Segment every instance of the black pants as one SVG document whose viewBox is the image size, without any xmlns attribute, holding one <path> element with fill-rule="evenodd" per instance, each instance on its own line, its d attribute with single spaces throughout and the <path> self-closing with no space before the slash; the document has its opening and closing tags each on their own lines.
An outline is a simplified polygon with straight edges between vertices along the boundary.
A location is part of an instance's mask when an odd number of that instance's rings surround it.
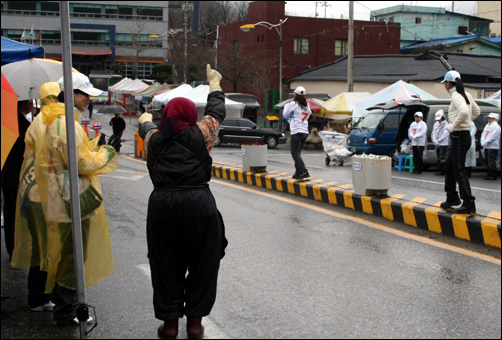
<svg viewBox="0 0 502 340">
<path fill-rule="evenodd" d="M 73 320 L 76 316 L 76 303 L 78 302 L 77 295 L 77 291 L 73 289 L 69 289 L 61 286 L 56 283 L 52 293 L 52 301 L 55 305 L 53 313 L 53 320 L 56 322 L 65 322 Z M 74 251 L 72 233 L 71 223 L 60 223 L 59 225 L 62 244 L 62 254 L 67 254 L 61 258 L 58 267 L 58 277 L 65 277 L 69 275 L 76 287 L 76 278 L 74 260 Z M 83 249 L 84 263 L 85 263 L 87 252 L 87 243 L 90 226 L 90 219 L 81 220 Z"/>
<path fill-rule="evenodd" d="M 414 172 L 417 173 L 421 173 L 423 170 L 423 158 L 424 146 L 412 146 L 413 154 Z"/>
<path fill-rule="evenodd" d="M 45 286 L 47 278 L 47 272 L 40 270 L 40 267 L 31 267 L 28 274 L 28 304 L 30 308 L 31 308 L 43 305 L 51 300 L 51 294 L 45 294 Z"/>
<path fill-rule="evenodd" d="M 446 170 L 446 163 L 448 150 L 448 146 L 438 146 L 437 148 L 436 146 L 437 166 L 437 173 L 445 174 Z"/>
<path fill-rule="evenodd" d="M 155 317 L 160 320 L 167 320 L 183 317 L 183 315 L 203 317 L 210 314 L 216 298 L 218 272 L 222 254 L 222 243 L 224 238 L 223 223 L 209 188 L 200 188 L 196 189 L 173 191 L 153 191 L 148 202 L 147 233 L 148 256 L 150 264 L 152 284 L 154 293 L 153 300 Z"/>
<path fill-rule="evenodd" d="M 291 154 L 293 159 L 295 163 L 295 173 L 298 174 L 305 170 L 307 170 L 305 166 L 304 162 L 301 156 L 301 152 L 305 142 L 308 136 L 308 134 L 302 133 L 296 133 L 298 134 L 291 135 Z"/>
<path fill-rule="evenodd" d="M 77 291 L 72 289 L 65 288 L 56 284 L 53 290 L 52 301 L 55 305 L 53 313 L 53 320 L 60 323 L 67 322 L 73 320 L 76 316 L 76 305 L 74 305 L 78 302 L 77 295 Z"/>
<path fill-rule="evenodd" d="M 18 188 L 16 187 L 11 187 L 4 185 L 2 185 L 3 200 L 4 228 L 5 243 L 7 252 L 11 259 L 14 247 L 14 236 L 15 224 L 16 204 Z"/>
<path fill-rule="evenodd" d="M 487 177 L 492 178 L 497 178 L 497 163 L 496 165 L 497 159 L 498 149 L 485 149 L 485 157 L 487 165 Z"/>
<path fill-rule="evenodd" d="M 446 163 L 447 170 L 445 178 L 445 182 L 444 189 L 447 195 L 447 202 L 454 202 L 460 199 L 456 188 L 457 182 L 459 187 L 460 197 L 463 201 L 463 207 L 475 207 L 475 198 L 472 194 L 469 179 L 467 175 L 465 163 L 466 155 L 471 145 L 471 136 L 469 131 L 455 131 L 450 134 L 450 143 L 448 155 Z"/>
</svg>

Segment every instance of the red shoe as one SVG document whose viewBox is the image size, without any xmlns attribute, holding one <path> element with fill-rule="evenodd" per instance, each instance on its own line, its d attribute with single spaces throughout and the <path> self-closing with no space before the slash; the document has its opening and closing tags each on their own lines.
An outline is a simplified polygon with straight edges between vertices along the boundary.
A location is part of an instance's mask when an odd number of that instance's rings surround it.
<svg viewBox="0 0 502 340">
<path fill-rule="evenodd" d="M 161 339 L 176 339 L 176 338 L 178 334 L 178 318 L 175 319 L 165 320 L 165 322 L 159 326 L 158 331 L 158 337 Z"/>
<path fill-rule="evenodd" d="M 187 319 L 187 334 L 189 339 L 200 339 L 202 336 L 204 332 L 204 328 L 202 324 L 201 325 L 202 317 L 196 317 L 188 316 Z"/>
</svg>

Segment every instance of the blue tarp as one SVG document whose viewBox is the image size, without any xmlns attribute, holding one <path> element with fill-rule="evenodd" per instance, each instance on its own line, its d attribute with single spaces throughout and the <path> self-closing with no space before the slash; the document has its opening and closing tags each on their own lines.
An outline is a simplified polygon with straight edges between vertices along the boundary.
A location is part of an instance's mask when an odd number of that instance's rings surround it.
<svg viewBox="0 0 502 340">
<path fill-rule="evenodd" d="M 45 58 L 44 48 L 18 42 L 1 36 L 1 66 L 10 63 L 18 61 L 23 60 L 34 58 Z"/>
</svg>

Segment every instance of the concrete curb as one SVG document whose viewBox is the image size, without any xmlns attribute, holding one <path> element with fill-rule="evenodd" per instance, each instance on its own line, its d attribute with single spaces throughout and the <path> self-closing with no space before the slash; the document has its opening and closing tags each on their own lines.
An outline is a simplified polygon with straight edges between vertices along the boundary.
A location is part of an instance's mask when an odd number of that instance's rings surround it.
<svg viewBox="0 0 502 340">
<path fill-rule="evenodd" d="M 397 194 L 389 197 L 377 196 L 363 196 L 354 193 L 353 184 L 342 184 L 332 181 L 326 181 L 322 179 L 312 179 L 308 181 L 294 180 L 290 174 L 275 171 L 263 173 L 255 173 L 242 170 L 242 166 L 220 163 L 213 163 L 212 170 L 212 175 L 220 178 L 305 197 L 312 199 L 366 213 L 434 232 L 455 237 L 479 244 L 501 249 L 501 212 L 492 212 L 488 216 L 457 214 L 439 207 L 440 201 L 429 205 L 426 198 L 416 197 L 411 200 L 405 199 L 405 195 Z"/>
</svg>

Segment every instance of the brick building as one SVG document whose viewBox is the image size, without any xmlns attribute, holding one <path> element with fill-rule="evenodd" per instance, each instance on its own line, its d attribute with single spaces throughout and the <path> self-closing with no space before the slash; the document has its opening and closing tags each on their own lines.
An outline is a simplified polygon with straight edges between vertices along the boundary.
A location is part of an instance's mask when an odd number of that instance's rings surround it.
<svg viewBox="0 0 502 340">
<path fill-rule="evenodd" d="M 332 62 L 348 54 L 348 20 L 299 17 L 285 17 L 285 1 L 256 1 L 250 3 L 248 19 L 219 26 L 218 66 L 229 79 L 223 80 L 223 89 L 228 92 L 241 92 L 256 94 L 263 106 L 269 100 L 278 101 L 277 93 L 272 100 L 270 93 L 272 89 L 278 92 L 279 82 L 279 55 L 280 37 L 277 29 L 258 26 L 248 32 L 241 31 L 240 26 L 264 21 L 274 25 L 279 24 L 281 19 L 287 21 L 282 24 L 283 56 L 283 83 L 304 71 Z M 354 55 L 400 54 L 400 25 L 396 23 L 386 23 L 354 20 Z M 283 92 L 283 98 L 288 96 L 287 86 Z"/>
</svg>

